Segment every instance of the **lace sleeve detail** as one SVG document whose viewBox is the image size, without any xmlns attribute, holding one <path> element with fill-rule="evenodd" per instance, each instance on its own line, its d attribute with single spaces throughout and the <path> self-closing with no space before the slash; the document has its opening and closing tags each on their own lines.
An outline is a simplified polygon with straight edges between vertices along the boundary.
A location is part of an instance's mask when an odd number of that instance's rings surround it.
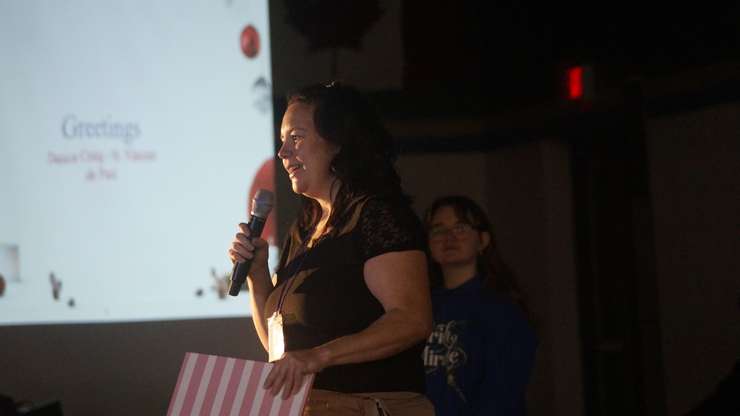
<svg viewBox="0 0 740 416">
<path fill-rule="evenodd" d="M 410 250 L 423 250 L 424 244 L 423 230 L 420 222 L 410 207 L 397 203 L 393 203 L 380 199 L 372 199 L 367 201 L 362 209 L 358 225 L 359 235 L 359 244 L 363 261 L 387 252 Z"/>
</svg>

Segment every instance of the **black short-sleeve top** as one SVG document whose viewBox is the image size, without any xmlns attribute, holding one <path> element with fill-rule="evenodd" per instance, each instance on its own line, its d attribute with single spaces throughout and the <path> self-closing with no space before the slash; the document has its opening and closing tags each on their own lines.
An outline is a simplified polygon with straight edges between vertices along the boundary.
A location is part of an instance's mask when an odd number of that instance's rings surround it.
<svg viewBox="0 0 740 416">
<path fill-rule="evenodd" d="M 340 337 L 362 331 L 384 314 L 383 307 L 366 286 L 363 272 L 364 264 L 368 259 L 390 252 L 423 249 L 424 239 L 421 224 L 408 204 L 374 197 L 363 197 L 353 201 L 339 219 L 336 231 L 321 239 L 309 249 L 302 242 L 308 233 L 300 233 L 295 225 L 283 250 L 284 259 L 277 271 L 276 287 L 268 298 L 265 309 L 266 317 L 271 316 L 276 309 L 280 296 L 284 297 L 282 308 L 285 351 L 312 348 Z M 424 392 L 424 375 L 420 344 L 388 358 L 369 362 L 328 367 L 316 375 L 314 388 L 350 393 L 403 391 Z"/>
</svg>

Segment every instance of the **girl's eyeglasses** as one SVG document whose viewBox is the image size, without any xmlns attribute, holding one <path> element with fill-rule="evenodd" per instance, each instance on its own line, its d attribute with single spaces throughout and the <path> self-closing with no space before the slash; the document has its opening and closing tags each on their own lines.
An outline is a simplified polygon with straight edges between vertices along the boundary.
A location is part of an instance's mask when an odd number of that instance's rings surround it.
<svg viewBox="0 0 740 416">
<path fill-rule="evenodd" d="M 467 223 L 459 222 L 451 227 L 439 226 L 435 226 L 429 229 L 428 235 L 430 240 L 438 241 L 444 239 L 449 234 L 451 234 L 457 238 L 464 236 L 469 231 L 474 229 L 472 225 Z"/>
</svg>

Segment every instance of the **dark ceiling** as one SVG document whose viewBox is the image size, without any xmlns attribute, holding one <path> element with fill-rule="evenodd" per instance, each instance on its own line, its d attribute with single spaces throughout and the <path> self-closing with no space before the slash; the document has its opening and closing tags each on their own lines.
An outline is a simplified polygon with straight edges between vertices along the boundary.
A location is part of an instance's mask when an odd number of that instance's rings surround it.
<svg viewBox="0 0 740 416">
<path fill-rule="evenodd" d="M 659 5 L 593 2 L 587 4 L 527 1 L 449 2 L 439 3 L 417 0 L 405 0 L 403 4 L 403 29 L 405 60 L 405 86 L 409 91 L 440 90 L 485 96 L 482 103 L 491 107 L 546 100 L 562 94 L 563 74 L 566 67 L 577 64 L 592 65 L 596 88 L 617 87 L 632 78 L 649 79 L 663 77 L 694 68 L 725 62 L 737 62 L 740 57 L 740 2 L 687 2 L 685 6 L 674 2 Z"/>
<path fill-rule="evenodd" d="M 431 2 L 427 0 L 403 0 L 401 26 L 404 57 L 403 90 L 377 93 L 386 111 L 410 117 L 434 114 L 482 114 L 525 108 L 562 99 L 565 94 L 565 71 L 572 65 L 586 65 L 591 69 L 595 97 L 606 91 L 620 90 L 630 81 L 637 79 L 649 82 L 702 69 L 701 77 L 690 82 L 701 85 L 714 76 L 706 68 L 724 65 L 723 76 L 727 76 L 727 67 L 740 66 L 740 2 L 667 3 L 541 2 L 531 0 Z M 380 0 L 283 0 L 288 11 L 287 22 L 308 39 L 311 50 L 338 48 L 362 49 L 362 37 L 385 14 Z M 733 81 L 740 87 L 740 73 Z"/>
</svg>

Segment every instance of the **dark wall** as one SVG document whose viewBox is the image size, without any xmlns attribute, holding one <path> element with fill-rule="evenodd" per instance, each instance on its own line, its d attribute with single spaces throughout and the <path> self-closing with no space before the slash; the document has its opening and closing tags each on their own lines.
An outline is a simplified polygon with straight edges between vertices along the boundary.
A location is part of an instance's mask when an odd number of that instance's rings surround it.
<svg viewBox="0 0 740 416">
<path fill-rule="evenodd" d="M 114 415 L 162 415 L 166 413 L 185 352 L 195 352 L 249 359 L 266 359 L 249 318 L 167 322 L 148 322 L 113 324 L 57 325 L 0 327 L 0 392 L 16 400 L 37 403 L 60 399 L 65 414 L 85 416 Z M 242 297 L 246 308 L 248 299 Z"/>
<path fill-rule="evenodd" d="M 648 148 L 656 246 L 657 274 L 659 284 L 663 358 L 665 369 L 664 377 L 668 415 L 682 414 L 712 392 L 720 379 L 726 376 L 740 355 L 740 240 L 738 224 L 740 209 L 740 104 L 736 102 L 710 106 L 693 111 L 656 117 L 648 121 Z"/>
</svg>

